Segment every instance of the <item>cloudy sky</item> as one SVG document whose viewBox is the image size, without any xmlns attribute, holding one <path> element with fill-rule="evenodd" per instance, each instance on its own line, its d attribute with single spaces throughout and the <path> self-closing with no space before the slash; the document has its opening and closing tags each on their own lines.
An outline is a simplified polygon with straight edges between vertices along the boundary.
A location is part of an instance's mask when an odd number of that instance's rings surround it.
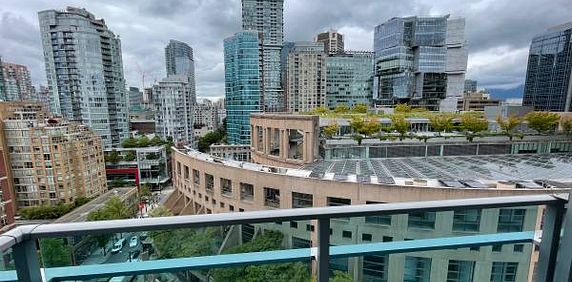
<svg viewBox="0 0 572 282">
<path fill-rule="evenodd" d="M 154 80 L 160 80 L 164 75 L 164 47 L 169 39 L 177 39 L 189 43 L 194 49 L 196 71 L 197 95 L 201 97 L 223 97 L 224 93 L 223 39 L 240 30 L 240 0 L 99 0 L 95 1 L 67 0 L 50 1 L 28 0 L 1 0 L 0 11 L 0 53 L 4 61 L 27 65 L 31 71 L 34 84 L 46 83 L 37 16 L 38 11 L 48 9 L 62 9 L 66 6 L 84 7 L 98 18 L 104 18 L 109 28 L 122 38 L 124 68 L 127 81 L 130 86 L 142 86 L 142 73 L 146 74 L 145 86 L 149 86 Z M 448 14 L 466 17 L 466 36 L 469 47 L 469 61 L 468 78 L 478 79 L 480 87 L 495 88 L 512 88 L 524 83 L 528 48 L 532 37 L 548 27 L 572 20 L 572 0 L 481 0 L 477 1 L 439 0 L 285 0 L 285 41 L 311 40 L 316 33 L 329 29 L 335 29 L 344 34 L 346 49 L 359 50 L 373 50 L 373 27 L 395 16 Z"/>
</svg>

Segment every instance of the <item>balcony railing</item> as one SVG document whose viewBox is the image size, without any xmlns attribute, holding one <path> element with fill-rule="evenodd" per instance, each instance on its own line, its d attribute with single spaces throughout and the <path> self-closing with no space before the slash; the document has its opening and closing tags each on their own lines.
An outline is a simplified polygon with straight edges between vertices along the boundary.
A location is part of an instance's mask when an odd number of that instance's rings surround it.
<svg viewBox="0 0 572 282">
<path fill-rule="evenodd" d="M 330 258 L 348 257 L 372 254 L 390 254 L 496 245 L 501 244 L 534 243 L 536 231 L 488 234 L 443 238 L 419 239 L 408 241 L 365 243 L 337 246 L 330 246 L 330 220 L 336 218 L 394 215 L 415 212 L 433 212 L 457 210 L 527 206 L 545 206 L 538 264 L 536 270 L 537 281 L 571 281 L 572 247 L 572 215 L 568 201 L 568 195 L 563 195 L 540 195 L 415 202 L 312 208 L 270 210 L 239 213 L 229 213 L 106 221 L 22 226 L 0 235 L 0 250 L 5 251 L 12 248 L 16 271 L 0 271 L 0 281 L 47 281 L 82 280 L 108 277 L 197 270 L 214 268 L 285 262 L 314 260 L 318 281 L 325 282 L 329 280 Z M 76 236 L 88 234 L 98 234 L 163 230 L 185 228 L 279 222 L 297 220 L 317 220 L 317 233 L 315 247 L 309 248 L 197 257 L 134 262 L 46 268 L 40 267 L 37 245 L 38 239 Z"/>
</svg>

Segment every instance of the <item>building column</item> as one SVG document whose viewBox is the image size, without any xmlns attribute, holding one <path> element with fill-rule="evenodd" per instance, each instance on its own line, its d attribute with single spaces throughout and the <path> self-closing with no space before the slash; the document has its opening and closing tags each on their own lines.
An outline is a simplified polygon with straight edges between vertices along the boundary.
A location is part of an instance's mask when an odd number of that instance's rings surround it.
<svg viewBox="0 0 572 282">
<path fill-rule="evenodd" d="M 272 128 L 266 127 L 268 128 L 264 128 L 264 130 L 265 134 L 263 134 L 264 146 L 264 153 L 267 155 L 269 155 L 271 150 L 270 151 L 271 139 L 271 134 Z"/>
<path fill-rule="evenodd" d="M 251 138 L 252 150 L 257 151 L 258 151 L 259 146 L 258 131 L 258 126 L 251 126 Z"/>
<path fill-rule="evenodd" d="M 302 160 L 305 162 L 307 162 L 309 158 L 309 153 L 311 145 L 311 144 L 308 143 L 309 137 L 309 132 L 304 132 L 303 139 L 303 148 L 302 152 L 303 152 Z"/>
<path fill-rule="evenodd" d="M 280 137 L 281 143 L 281 147 L 280 151 L 281 155 L 281 158 L 285 160 L 288 159 L 289 153 L 289 145 L 288 130 L 286 129 L 282 129 L 281 132 L 281 139 Z"/>
</svg>

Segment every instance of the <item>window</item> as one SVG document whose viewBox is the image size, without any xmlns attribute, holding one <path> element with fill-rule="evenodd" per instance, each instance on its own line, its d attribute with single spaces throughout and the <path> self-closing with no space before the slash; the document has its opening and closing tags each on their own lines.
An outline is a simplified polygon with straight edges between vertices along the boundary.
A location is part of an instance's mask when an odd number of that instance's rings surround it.
<svg viewBox="0 0 572 282">
<path fill-rule="evenodd" d="M 473 276 L 475 263 L 474 261 L 470 261 L 450 260 L 448 266 L 447 278 L 447 282 L 473 282 Z"/>
<path fill-rule="evenodd" d="M 514 282 L 516 278 L 518 263 L 512 262 L 493 262 L 491 273 L 491 277 L 490 282 Z"/>
<path fill-rule="evenodd" d="M 293 249 L 306 248 L 310 248 L 311 246 L 311 241 L 309 240 L 304 239 L 292 236 L 292 247 Z"/>
<path fill-rule="evenodd" d="M 340 206 L 351 205 L 351 201 L 350 199 L 340 198 L 331 197 L 327 197 L 327 205 L 330 206 Z M 349 221 L 349 218 L 334 218 L 338 220 Z"/>
<path fill-rule="evenodd" d="M 492 251 L 495 252 L 501 252 L 502 250 L 502 245 L 500 244 L 496 244 L 498 245 L 493 245 L 492 247 Z"/>
<path fill-rule="evenodd" d="M 314 225 L 308 224 L 306 224 L 306 231 L 314 232 L 315 230 Z"/>
<path fill-rule="evenodd" d="M 366 216 L 365 219 L 365 223 L 373 224 L 386 225 L 391 225 L 392 217 L 389 215 L 381 215 L 379 216 Z M 380 202 L 366 201 L 366 204 L 384 204 Z"/>
<path fill-rule="evenodd" d="M 291 221 L 290 223 L 290 227 L 293 228 L 298 228 L 298 223 L 294 221 Z"/>
<path fill-rule="evenodd" d="M 242 242 L 245 243 L 250 242 L 254 236 L 255 232 L 255 228 L 253 225 L 247 224 L 242 224 L 241 227 Z"/>
<path fill-rule="evenodd" d="M 513 248 L 513 252 L 523 252 L 524 245 L 522 244 L 515 244 Z"/>
<path fill-rule="evenodd" d="M 254 197 L 254 187 L 252 184 L 246 183 L 242 183 L 241 181 L 240 186 L 240 194 L 241 200 L 246 201 L 253 201 Z"/>
<path fill-rule="evenodd" d="M 423 228 L 434 229 L 435 225 L 435 221 L 436 213 L 434 212 L 411 212 L 408 217 L 408 227 Z"/>
<path fill-rule="evenodd" d="M 524 218 L 526 210 L 524 209 L 500 209 L 499 212 L 498 224 L 497 228 L 497 232 L 520 232 L 523 230 Z"/>
<path fill-rule="evenodd" d="M 470 210 L 460 210 L 454 212 L 453 225 L 453 231 L 471 231 L 478 232 L 480 228 L 481 210 L 477 209 L 472 209 Z"/>
<path fill-rule="evenodd" d="M 351 239 L 352 237 L 352 232 L 350 231 L 344 231 L 346 230 L 342 231 L 342 237 L 345 238 Z"/>
<path fill-rule="evenodd" d="M 292 192 L 292 208 L 304 208 L 313 207 L 313 195 L 311 194 Z"/>
<path fill-rule="evenodd" d="M 205 173 L 205 188 L 207 192 L 212 193 L 214 192 L 214 179 L 213 175 L 212 175 Z"/>
<path fill-rule="evenodd" d="M 232 196 L 232 184 L 231 180 L 223 178 L 220 178 L 221 190 L 222 195 L 227 196 Z"/>
<path fill-rule="evenodd" d="M 223 208 L 225 207 L 225 203 L 224 202 L 220 202 L 220 207 Z"/>
<path fill-rule="evenodd" d="M 180 177 L 181 173 L 181 166 L 180 162 L 175 163 L 177 164 L 177 175 L 179 175 Z"/>
<path fill-rule="evenodd" d="M 265 206 L 277 208 L 280 208 L 280 191 L 277 189 L 266 187 L 264 187 L 265 202 Z"/>
<path fill-rule="evenodd" d="M 389 257 L 386 255 L 365 255 L 363 258 L 363 282 L 386 282 L 388 273 L 388 263 Z"/>
<path fill-rule="evenodd" d="M 393 237 L 389 236 L 383 236 L 382 239 L 383 242 L 391 242 L 393 241 Z"/>
<path fill-rule="evenodd" d="M 362 241 L 372 241 L 372 235 L 367 233 L 363 233 L 362 236 Z"/>
<path fill-rule="evenodd" d="M 229 205 L 229 209 L 230 211 L 234 211 L 234 206 L 233 205 Z"/>
<path fill-rule="evenodd" d="M 184 176 L 185 180 L 189 180 L 190 176 L 190 174 L 189 167 L 185 165 L 184 168 Z"/>
<path fill-rule="evenodd" d="M 431 262 L 431 258 L 414 257 L 406 256 L 405 261 L 404 277 L 403 282 L 430 282 Z"/>
<path fill-rule="evenodd" d="M 193 169 L 193 183 L 199 185 L 200 185 L 200 172 L 197 170 Z"/>
</svg>

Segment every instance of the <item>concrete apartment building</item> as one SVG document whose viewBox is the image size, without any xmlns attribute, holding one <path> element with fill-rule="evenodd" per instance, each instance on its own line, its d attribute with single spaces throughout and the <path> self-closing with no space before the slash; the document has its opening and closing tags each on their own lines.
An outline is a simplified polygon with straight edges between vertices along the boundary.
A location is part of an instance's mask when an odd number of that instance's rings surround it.
<svg viewBox="0 0 572 282">
<path fill-rule="evenodd" d="M 153 87 L 153 92 L 155 108 L 156 134 L 165 139 L 172 137 L 175 142 L 182 142 L 186 144 L 192 144 L 193 140 L 194 97 L 192 93 L 192 88 L 188 75 L 169 75 Z"/>
<path fill-rule="evenodd" d="M 105 148 L 118 147 L 122 141 L 128 137 L 128 124 L 129 118 L 125 83 L 121 53 L 121 43 L 119 37 L 110 30 L 103 19 L 98 19 L 91 13 L 81 8 L 67 7 L 64 11 L 54 10 L 39 11 L 38 15 L 51 103 L 50 110 L 70 121 L 78 122 L 87 126 L 101 136 Z"/>
<path fill-rule="evenodd" d="M 319 42 L 324 44 L 325 52 L 329 55 L 340 54 L 344 54 L 344 40 L 343 35 L 335 31 L 329 31 L 318 34 L 315 38 L 315 42 Z"/>
<path fill-rule="evenodd" d="M 0 100 L 5 101 L 27 101 L 36 100 L 35 90 L 32 84 L 30 73 L 27 67 L 22 65 L 4 62 L 0 62 L 0 66 L 2 69 L 2 75 L 1 77 L 4 91 L 0 91 Z"/>
<path fill-rule="evenodd" d="M 287 106 L 288 112 L 308 112 L 314 109 L 325 105 L 326 93 L 326 55 L 323 42 L 295 42 L 293 47 L 288 51 L 286 80 L 287 94 Z"/>
<path fill-rule="evenodd" d="M 328 161 L 320 158 L 318 116 L 257 114 L 252 117 L 252 163 L 220 159 L 188 148 L 174 150 L 173 155 L 173 183 L 179 198 L 175 204 L 177 213 L 185 214 L 237 212 L 246 211 L 416 201 L 454 199 L 549 193 L 566 190 L 555 187 L 568 187 L 564 171 L 572 168 L 568 163 L 570 156 L 565 154 L 533 155 L 508 155 L 501 151 L 492 152 L 486 156 L 459 156 L 454 149 L 451 156 L 426 157 L 423 161 L 410 157 L 375 156 L 367 160 L 357 156 Z M 508 281 L 531 281 L 535 263 L 531 256 L 533 249 L 532 244 L 512 244 L 464 249 L 390 255 L 371 255 L 331 260 L 331 269 L 348 272 L 357 281 L 443 281 L 467 276 L 474 281 L 495 281 L 499 277 Z M 538 213 L 536 207 L 515 207 L 515 208 L 436 212 L 331 220 L 331 242 L 334 246 L 356 243 L 380 242 L 532 230 L 537 226 Z M 287 247 L 295 248 L 312 246 L 316 235 L 313 222 L 296 221 L 242 226 L 238 236 L 249 239 L 261 229 L 279 230 L 284 234 Z M 530 184 L 536 179 L 546 179 L 546 186 Z M 558 167 L 559 174 L 543 165 L 551 163 Z M 400 144 L 393 143 L 385 145 L 399 151 Z M 508 169 L 509 163 L 519 164 L 518 170 Z M 478 171 L 470 167 L 476 163 L 480 163 Z M 571 150 L 569 142 L 561 145 Z M 520 178 L 524 183 L 512 181 Z"/>
<path fill-rule="evenodd" d="M 40 103 L 16 102 L 0 103 L 0 117 L 3 129 L 0 134 L 7 153 L 10 173 L 14 187 L 16 208 L 20 208 L 41 205 L 54 205 L 60 203 L 69 203 L 78 197 L 95 197 L 107 191 L 102 139 L 86 126 L 55 117 L 44 111 Z"/>
<path fill-rule="evenodd" d="M 492 99 L 489 93 L 481 92 L 465 92 L 462 97 L 458 99 L 457 103 L 457 111 L 475 111 L 484 112 L 485 107 L 490 106 L 499 106 L 502 101 L 498 99 Z"/>
</svg>

